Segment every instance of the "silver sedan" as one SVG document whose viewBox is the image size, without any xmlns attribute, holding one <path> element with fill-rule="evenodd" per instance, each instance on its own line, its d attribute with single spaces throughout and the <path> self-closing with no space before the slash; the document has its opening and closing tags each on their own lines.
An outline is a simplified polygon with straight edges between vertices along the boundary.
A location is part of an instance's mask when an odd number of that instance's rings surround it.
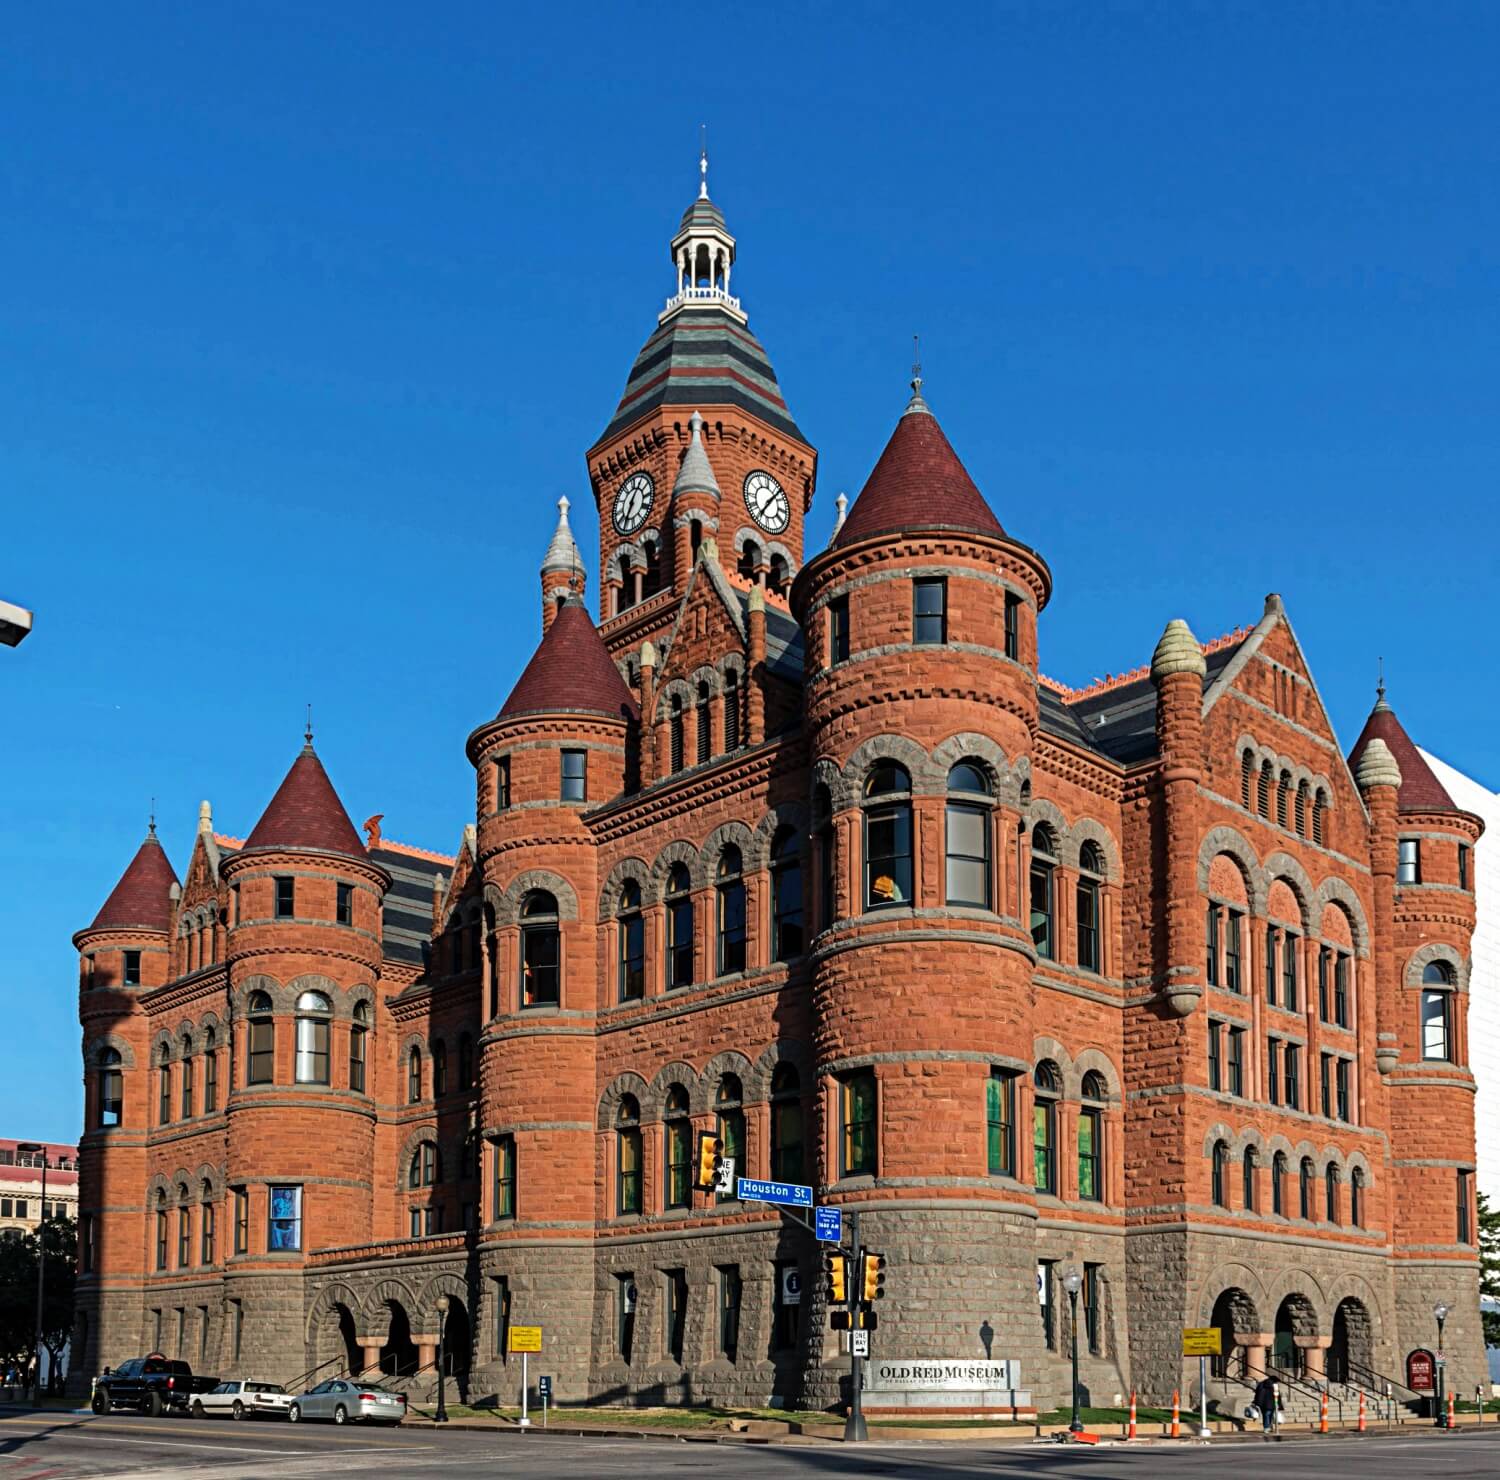
<svg viewBox="0 0 1500 1480">
<path fill-rule="evenodd" d="M 383 1387 L 377 1383 L 360 1383 L 349 1379 L 335 1378 L 324 1381 L 295 1399 L 288 1408 L 288 1418 L 294 1423 L 307 1419 L 330 1419 L 336 1424 L 361 1421 L 400 1423 L 406 1415 L 406 1399 L 404 1394 Z"/>
</svg>

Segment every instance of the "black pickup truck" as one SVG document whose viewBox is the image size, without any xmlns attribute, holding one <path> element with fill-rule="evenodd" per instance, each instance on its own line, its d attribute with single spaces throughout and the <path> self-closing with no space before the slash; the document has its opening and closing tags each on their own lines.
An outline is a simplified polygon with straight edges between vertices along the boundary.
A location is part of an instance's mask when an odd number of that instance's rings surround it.
<svg viewBox="0 0 1500 1480">
<path fill-rule="evenodd" d="M 168 1359 L 158 1352 L 139 1358 L 131 1359 L 97 1378 L 91 1405 L 95 1414 L 106 1414 L 114 1408 L 131 1408 L 155 1416 L 172 1409 L 187 1409 L 193 1395 L 211 1390 L 219 1380 L 212 1377 L 195 1377 L 188 1362 Z"/>
</svg>

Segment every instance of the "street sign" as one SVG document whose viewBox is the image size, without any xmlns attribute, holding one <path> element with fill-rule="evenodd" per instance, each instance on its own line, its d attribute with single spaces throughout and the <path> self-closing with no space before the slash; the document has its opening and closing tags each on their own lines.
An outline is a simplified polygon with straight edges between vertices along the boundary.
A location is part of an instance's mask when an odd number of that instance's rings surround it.
<svg viewBox="0 0 1500 1480">
<path fill-rule="evenodd" d="M 735 1183 L 735 1159 L 731 1157 L 720 1158 L 717 1164 L 715 1183 L 715 1191 L 725 1195 L 733 1194 Z"/>
<path fill-rule="evenodd" d="M 552 1392 L 552 1377 L 549 1375 L 539 1375 L 538 1380 L 538 1394 L 544 1399 L 549 1399 Z"/>
<path fill-rule="evenodd" d="M 1221 1354 L 1221 1345 L 1222 1333 L 1220 1328 L 1185 1328 L 1182 1332 L 1183 1356 L 1216 1356 Z"/>
<path fill-rule="evenodd" d="M 1432 1352 L 1424 1348 L 1418 1348 L 1409 1352 L 1406 1358 L 1406 1386 L 1413 1391 L 1422 1392 L 1433 1392 L 1435 1388 L 1435 1371 L 1436 1363 Z"/>
<path fill-rule="evenodd" d="M 858 1329 L 850 1332 L 850 1347 L 851 1355 L 861 1357 L 869 1357 L 870 1340 L 868 1330 Z"/>
<path fill-rule="evenodd" d="M 842 1242 L 842 1212 L 840 1208 L 821 1206 L 815 1209 L 815 1234 L 817 1239 L 837 1243 Z"/>
<path fill-rule="evenodd" d="M 814 1207 L 812 1186 L 754 1179 L 739 1177 L 738 1182 L 738 1197 L 742 1200 L 752 1200 L 808 1208 Z"/>
<path fill-rule="evenodd" d="M 511 1326 L 509 1332 L 509 1350 L 513 1353 L 539 1353 L 542 1349 L 542 1326 Z"/>
</svg>

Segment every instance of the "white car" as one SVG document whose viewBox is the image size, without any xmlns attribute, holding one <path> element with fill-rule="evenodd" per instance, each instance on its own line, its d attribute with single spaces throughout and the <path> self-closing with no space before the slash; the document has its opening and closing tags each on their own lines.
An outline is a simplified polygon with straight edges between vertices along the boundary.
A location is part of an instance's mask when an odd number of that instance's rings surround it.
<svg viewBox="0 0 1500 1480">
<path fill-rule="evenodd" d="M 294 1399 L 280 1384 L 255 1381 L 227 1380 L 221 1382 L 210 1391 L 196 1395 L 189 1410 L 194 1418 L 230 1416 L 237 1420 L 253 1417 L 286 1418 Z"/>
</svg>

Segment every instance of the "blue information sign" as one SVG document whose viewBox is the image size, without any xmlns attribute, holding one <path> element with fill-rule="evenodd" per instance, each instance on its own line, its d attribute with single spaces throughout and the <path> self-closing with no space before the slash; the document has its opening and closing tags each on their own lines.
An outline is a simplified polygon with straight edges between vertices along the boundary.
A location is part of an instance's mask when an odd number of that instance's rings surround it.
<svg viewBox="0 0 1500 1480">
<path fill-rule="evenodd" d="M 542 1375 L 538 1377 L 538 1387 L 539 1395 L 545 1398 L 550 1397 L 552 1385 L 552 1379 L 550 1375 Z"/>
<path fill-rule="evenodd" d="M 818 1240 L 838 1243 L 842 1241 L 842 1213 L 840 1208 L 821 1206 L 815 1209 L 815 1235 Z"/>
<path fill-rule="evenodd" d="M 738 1181 L 738 1197 L 742 1200 L 754 1200 L 809 1208 L 813 1207 L 813 1191 L 811 1186 L 770 1181 L 764 1181 L 740 1177 Z"/>
</svg>

